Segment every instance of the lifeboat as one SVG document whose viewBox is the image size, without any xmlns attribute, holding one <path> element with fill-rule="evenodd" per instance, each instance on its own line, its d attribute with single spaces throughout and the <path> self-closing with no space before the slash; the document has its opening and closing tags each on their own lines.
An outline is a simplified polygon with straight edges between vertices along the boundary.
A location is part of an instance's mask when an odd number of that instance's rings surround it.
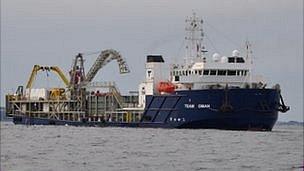
<svg viewBox="0 0 304 171">
<path fill-rule="evenodd" d="M 175 90 L 175 85 L 173 83 L 169 82 L 159 82 L 157 86 L 157 89 L 161 94 L 162 92 L 167 93 L 173 93 Z"/>
</svg>

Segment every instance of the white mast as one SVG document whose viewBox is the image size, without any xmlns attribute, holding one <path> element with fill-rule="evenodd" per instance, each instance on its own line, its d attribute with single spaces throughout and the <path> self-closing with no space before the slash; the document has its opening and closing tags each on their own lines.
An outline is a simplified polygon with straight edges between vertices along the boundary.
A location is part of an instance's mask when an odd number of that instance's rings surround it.
<svg viewBox="0 0 304 171">
<path fill-rule="evenodd" d="M 207 52 L 205 49 L 204 45 L 203 47 L 203 40 L 204 34 L 202 26 L 203 22 L 203 21 L 201 18 L 197 17 L 195 12 L 192 13 L 194 14 L 190 17 L 187 17 L 186 22 L 186 27 L 185 29 L 187 34 L 185 38 L 186 42 L 186 56 L 185 58 L 187 66 L 189 64 L 190 64 L 194 62 L 201 61 L 205 52 Z"/>
<path fill-rule="evenodd" d="M 253 66 L 252 54 L 251 45 L 249 41 L 247 39 L 245 43 L 246 45 L 246 61 L 248 61 L 249 69 L 249 83 L 251 86 L 252 80 L 252 64 Z"/>
</svg>

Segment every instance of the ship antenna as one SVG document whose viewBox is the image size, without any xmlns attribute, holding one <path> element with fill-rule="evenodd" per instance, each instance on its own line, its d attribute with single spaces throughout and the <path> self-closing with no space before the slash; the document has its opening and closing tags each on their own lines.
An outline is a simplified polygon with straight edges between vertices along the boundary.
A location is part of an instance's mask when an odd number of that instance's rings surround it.
<svg viewBox="0 0 304 171">
<path fill-rule="evenodd" d="M 249 69 L 249 82 L 251 86 L 252 80 L 252 64 L 253 66 L 252 54 L 251 45 L 249 41 L 248 42 L 248 38 L 245 43 L 246 45 L 246 61 L 248 61 Z"/>
<path fill-rule="evenodd" d="M 195 12 L 192 13 L 194 14 L 190 17 L 187 17 L 186 22 L 186 29 L 185 27 L 186 33 L 186 38 L 185 36 L 186 44 L 186 58 L 185 56 L 186 64 L 187 64 L 200 61 L 203 59 L 204 61 L 204 54 L 207 52 L 203 43 L 204 34 L 202 24 L 203 24 L 203 20 L 201 18 L 197 17 Z"/>
</svg>

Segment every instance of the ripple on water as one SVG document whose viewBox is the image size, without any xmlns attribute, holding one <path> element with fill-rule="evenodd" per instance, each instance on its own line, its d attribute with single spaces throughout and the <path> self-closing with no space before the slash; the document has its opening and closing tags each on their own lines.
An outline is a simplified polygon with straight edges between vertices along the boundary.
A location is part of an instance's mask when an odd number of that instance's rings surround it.
<svg viewBox="0 0 304 171">
<path fill-rule="evenodd" d="M 273 132 L 222 131 L 218 130 L 157 129 L 125 128 L 93 128 L 62 126 L 30 126 L 7 124 L 1 123 L 1 170 L 246 170 L 283 170 L 300 169 L 303 165 L 303 127 L 292 128 L 276 126 Z"/>
</svg>

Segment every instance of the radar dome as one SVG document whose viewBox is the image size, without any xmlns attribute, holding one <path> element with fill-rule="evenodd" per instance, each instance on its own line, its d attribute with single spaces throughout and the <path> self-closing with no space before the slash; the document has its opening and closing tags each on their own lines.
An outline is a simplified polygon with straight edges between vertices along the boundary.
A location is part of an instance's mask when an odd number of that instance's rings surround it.
<svg viewBox="0 0 304 171">
<path fill-rule="evenodd" d="M 227 56 L 222 56 L 221 59 L 221 63 L 227 63 L 228 61 L 228 60 Z"/>
<path fill-rule="evenodd" d="M 212 56 L 212 60 L 215 62 L 218 62 L 220 59 L 220 54 L 216 53 L 215 52 Z"/>
<path fill-rule="evenodd" d="M 239 56 L 240 54 L 241 53 L 237 50 L 233 50 L 232 52 L 232 56 L 235 57 Z"/>
</svg>

